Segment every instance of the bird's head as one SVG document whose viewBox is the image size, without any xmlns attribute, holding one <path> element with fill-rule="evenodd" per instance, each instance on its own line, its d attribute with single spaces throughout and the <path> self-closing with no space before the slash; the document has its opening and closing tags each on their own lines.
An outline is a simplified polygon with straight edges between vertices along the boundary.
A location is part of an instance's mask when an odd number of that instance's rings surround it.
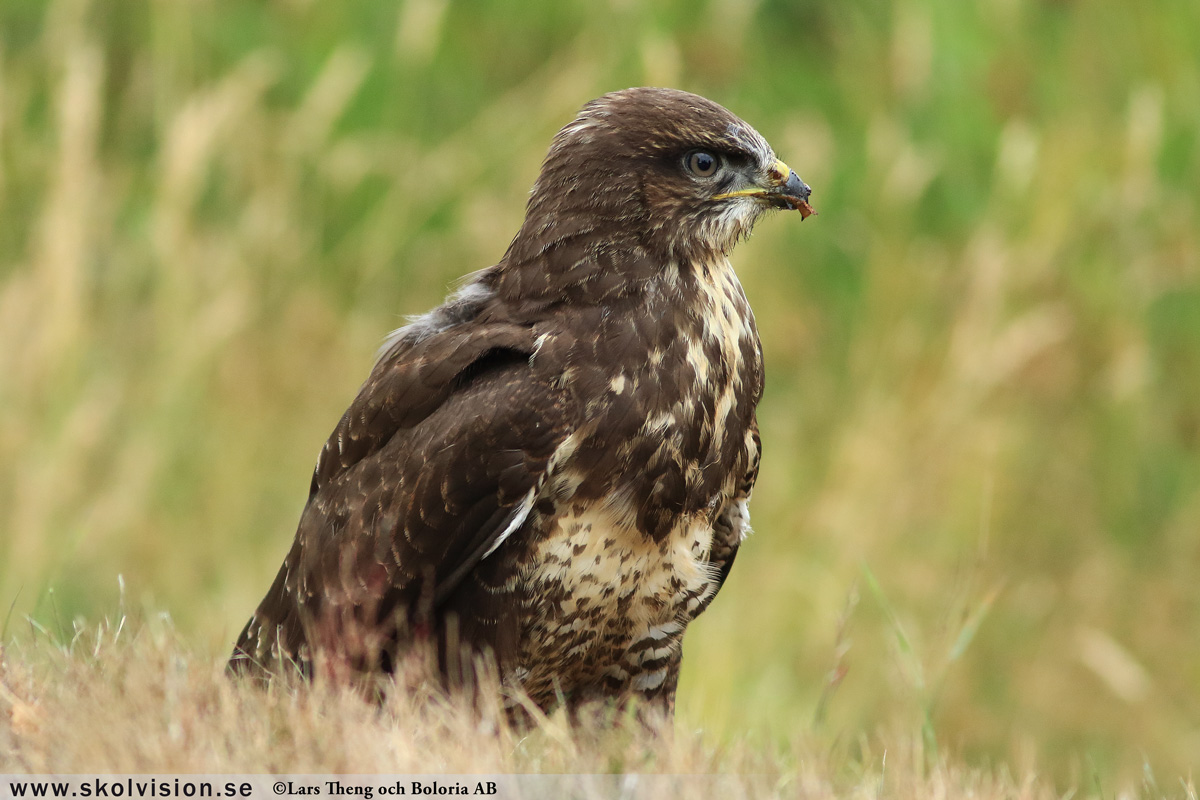
<svg viewBox="0 0 1200 800">
<path fill-rule="evenodd" d="M 607 94 L 585 105 L 574 120 L 556 135 L 530 199 L 523 234 L 543 248 L 579 234 L 625 236 L 667 257 L 690 259 L 728 253 L 768 209 L 796 209 L 804 219 L 815 212 L 808 201 L 812 190 L 781 160 L 758 132 L 723 107 L 700 96 L 672 89 L 636 88 Z"/>
</svg>

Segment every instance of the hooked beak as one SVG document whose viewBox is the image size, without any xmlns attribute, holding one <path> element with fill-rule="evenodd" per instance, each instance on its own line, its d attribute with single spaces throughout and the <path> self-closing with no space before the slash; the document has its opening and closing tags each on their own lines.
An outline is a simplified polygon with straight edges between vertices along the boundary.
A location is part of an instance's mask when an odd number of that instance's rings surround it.
<svg viewBox="0 0 1200 800">
<path fill-rule="evenodd" d="M 812 190 L 782 160 L 776 160 L 768 171 L 768 181 L 765 187 L 754 187 L 716 195 L 712 198 L 716 200 L 747 196 L 761 198 L 774 208 L 799 210 L 802 220 L 817 213 L 809 203 Z"/>
</svg>

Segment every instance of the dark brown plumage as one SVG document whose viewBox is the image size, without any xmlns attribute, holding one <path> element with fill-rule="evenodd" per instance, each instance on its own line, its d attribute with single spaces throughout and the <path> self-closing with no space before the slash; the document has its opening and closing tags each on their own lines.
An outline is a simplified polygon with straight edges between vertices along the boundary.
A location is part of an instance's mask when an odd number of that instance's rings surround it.
<svg viewBox="0 0 1200 800">
<path fill-rule="evenodd" d="M 754 411 L 763 387 L 761 347 L 751 310 L 726 256 L 768 208 L 793 208 L 809 216 L 809 190 L 749 125 L 703 97 L 667 89 L 630 89 L 589 102 L 555 138 L 529 200 L 525 221 L 499 264 L 477 273 L 447 303 L 391 334 L 373 370 L 321 452 L 293 546 L 266 596 L 238 640 L 230 666 L 236 671 L 271 671 L 284 662 L 335 672 L 388 671 L 420 641 L 436 642 L 442 671 L 454 680 L 463 657 L 488 653 L 504 680 L 544 708 L 563 698 L 572 706 L 589 699 L 638 697 L 672 705 L 684 630 L 716 595 L 749 528 L 747 507 L 761 453 Z"/>
</svg>

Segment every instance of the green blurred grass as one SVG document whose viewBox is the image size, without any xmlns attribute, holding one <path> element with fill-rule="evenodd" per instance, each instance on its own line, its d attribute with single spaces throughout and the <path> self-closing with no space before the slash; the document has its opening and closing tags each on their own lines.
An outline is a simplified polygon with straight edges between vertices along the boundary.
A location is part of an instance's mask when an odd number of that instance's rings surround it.
<svg viewBox="0 0 1200 800">
<path fill-rule="evenodd" d="M 756 530 L 722 596 L 689 635 L 680 716 L 719 735 L 753 731 L 767 747 L 809 727 L 839 652 L 846 675 L 831 693 L 816 735 L 834 738 L 915 721 L 973 760 L 1013 760 L 1073 781 L 1092 768 L 1114 780 L 1137 780 L 1144 763 L 1166 774 L 1200 767 L 1200 33 L 1195 2 L 922 1 L 605 4 L 409 2 L 10 0 L 0 6 L 0 604 L 13 607 L 4 636 L 24 636 L 26 615 L 69 633 L 74 617 L 101 615 L 116 602 L 118 573 L 150 609 L 166 609 L 203 650 L 223 650 L 262 593 L 290 540 L 316 452 L 368 369 L 380 338 L 405 315 L 432 307 L 458 276 L 496 261 L 519 223 L 524 199 L 551 136 L 591 96 L 634 84 L 672 85 L 705 94 L 750 120 L 815 190 L 816 219 L 769 218 L 734 257 L 764 334 L 769 383 L 760 414 L 766 458 L 753 506 Z M 839 643 L 838 615 L 859 594 Z"/>
</svg>

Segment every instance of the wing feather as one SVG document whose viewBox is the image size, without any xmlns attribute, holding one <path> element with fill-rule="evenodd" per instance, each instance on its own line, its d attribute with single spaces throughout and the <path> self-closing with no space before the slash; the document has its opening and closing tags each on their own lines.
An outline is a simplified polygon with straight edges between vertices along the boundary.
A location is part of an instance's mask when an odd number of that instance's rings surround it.
<svg viewBox="0 0 1200 800">
<path fill-rule="evenodd" d="M 294 543 L 273 585 L 238 640 L 230 666 L 239 671 L 290 659 L 309 669 L 313 650 L 332 650 L 355 667 L 372 666 L 387 658 L 415 617 L 428 622 L 452 596 L 467 574 L 524 526 L 554 450 L 569 432 L 560 391 L 534 378 L 528 365 L 534 343 L 527 327 L 480 324 L 439 334 L 393 349 L 377 365 L 323 448 Z M 479 613 L 495 620 L 497 608 L 480 608 Z"/>
</svg>

